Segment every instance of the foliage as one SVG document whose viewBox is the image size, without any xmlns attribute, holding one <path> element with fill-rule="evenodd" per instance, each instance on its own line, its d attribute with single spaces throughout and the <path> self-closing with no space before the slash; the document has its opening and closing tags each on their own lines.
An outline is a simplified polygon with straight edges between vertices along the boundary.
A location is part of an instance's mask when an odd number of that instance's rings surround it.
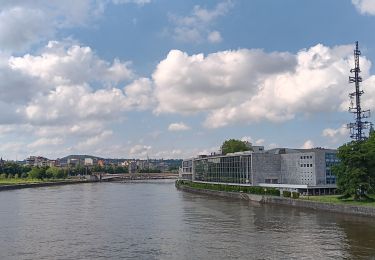
<svg viewBox="0 0 375 260">
<path fill-rule="evenodd" d="M 28 174 L 29 178 L 36 179 L 44 180 L 42 179 L 46 178 L 46 168 L 40 167 L 33 167 L 29 173 Z"/>
<path fill-rule="evenodd" d="M 240 140 L 233 139 L 229 139 L 224 142 L 221 147 L 222 152 L 224 155 L 230 153 L 246 151 L 252 150 L 252 147 L 248 145 L 249 144 Z"/>
<path fill-rule="evenodd" d="M 31 169 L 31 167 L 29 166 L 25 166 L 18 163 L 9 161 L 5 161 L 1 166 L 0 164 L 0 172 L 1 174 L 5 174 L 8 178 L 13 178 L 16 174 L 21 175 L 30 171 Z"/>
<path fill-rule="evenodd" d="M 367 194 L 375 191 L 375 135 L 373 132 L 368 139 L 363 141 L 355 141 L 342 145 L 338 150 L 338 158 L 342 161 L 337 166 L 333 167 L 333 171 L 337 178 L 337 184 L 340 192 L 344 193 L 344 199 L 353 196 L 355 200 L 364 200 L 368 199 Z"/>
<path fill-rule="evenodd" d="M 298 199 L 300 195 L 300 193 L 296 192 L 292 192 L 292 196 L 290 196 L 294 199 Z"/>
<path fill-rule="evenodd" d="M 369 197 L 373 199 L 373 200 L 360 201 L 354 200 L 352 196 L 350 196 L 347 198 L 342 198 L 342 196 L 338 195 L 324 195 L 320 196 L 304 196 L 300 198 L 307 200 L 311 200 L 320 202 L 338 204 L 349 205 L 368 206 L 375 207 L 375 195 L 368 195 Z"/>
<path fill-rule="evenodd" d="M 176 182 L 176 186 L 186 186 L 198 189 L 204 189 L 221 191 L 232 192 L 240 192 L 252 194 L 265 195 L 280 196 L 280 191 L 274 188 L 267 188 L 255 186 L 251 186 L 229 185 L 223 184 L 203 183 L 195 182 L 184 180 L 177 180 Z"/>
<path fill-rule="evenodd" d="M 92 167 L 92 172 L 102 172 L 112 174 L 128 173 L 128 168 L 124 166 L 108 165 L 103 166 L 97 165 L 96 165 Z"/>
<path fill-rule="evenodd" d="M 63 179 L 67 177 L 67 172 L 60 168 L 55 167 L 51 167 L 46 170 L 46 178 L 61 179 Z"/>
<path fill-rule="evenodd" d="M 282 195 L 283 193 L 283 197 L 291 197 L 291 192 L 289 191 L 283 191 Z"/>
</svg>

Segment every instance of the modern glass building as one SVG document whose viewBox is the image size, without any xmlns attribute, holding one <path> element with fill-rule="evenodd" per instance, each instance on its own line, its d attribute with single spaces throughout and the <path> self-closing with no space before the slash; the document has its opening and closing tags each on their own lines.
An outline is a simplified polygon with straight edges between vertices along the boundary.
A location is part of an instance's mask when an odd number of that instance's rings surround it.
<svg viewBox="0 0 375 260">
<path fill-rule="evenodd" d="M 229 184 L 253 185 L 266 186 L 299 187 L 298 190 L 305 190 L 317 188 L 335 188 L 336 179 L 332 172 L 332 166 L 340 162 L 336 156 L 336 150 L 319 148 L 309 149 L 298 149 L 279 148 L 266 151 L 262 149 L 258 149 L 254 152 L 242 152 L 224 155 L 219 155 L 201 156 L 183 161 L 180 171 L 180 177 L 201 182 L 211 182 Z"/>
<path fill-rule="evenodd" d="M 201 158 L 194 160 L 194 169 L 195 173 L 194 180 L 199 181 L 215 182 L 230 183 L 237 183 L 242 184 L 251 183 L 250 177 L 251 165 L 251 154 L 242 153 L 237 155 L 236 154 L 225 156 L 220 156 Z"/>
</svg>

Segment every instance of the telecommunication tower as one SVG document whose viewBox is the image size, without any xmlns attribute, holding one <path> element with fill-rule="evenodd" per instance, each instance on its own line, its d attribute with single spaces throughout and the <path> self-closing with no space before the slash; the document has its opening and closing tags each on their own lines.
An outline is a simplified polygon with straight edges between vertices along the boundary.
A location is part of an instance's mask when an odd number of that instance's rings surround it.
<svg viewBox="0 0 375 260">
<path fill-rule="evenodd" d="M 364 132 L 364 129 L 368 129 L 370 127 L 371 123 L 365 120 L 370 117 L 370 110 L 362 110 L 361 105 L 361 99 L 360 99 L 364 92 L 360 87 L 360 83 L 362 82 L 362 78 L 360 75 L 359 56 L 360 58 L 361 53 L 358 46 L 358 42 L 357 40 L 354 52 L 355 67 L 349 71 L 355 75 L 353 76 L 349 76 L 349 83 L 354 83 L 355 87 L 355 91 L 349 94 L 350 99 L 350 103 L 349 112 L 354 114 L 355 122 L 350 123 L 346 126 L 350 129 L 350 136 L 353 140 L 357 141 L 361 141 L 367 138 Z"/>
</svg>

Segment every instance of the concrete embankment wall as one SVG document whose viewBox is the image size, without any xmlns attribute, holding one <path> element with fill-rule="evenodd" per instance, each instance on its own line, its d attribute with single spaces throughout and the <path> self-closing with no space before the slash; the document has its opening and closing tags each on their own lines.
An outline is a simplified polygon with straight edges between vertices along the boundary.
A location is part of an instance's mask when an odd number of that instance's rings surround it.
<svg viewBox="0 0 375 260">
<path fill-rule="evenodd" d="M 12 190 L 19 189 L 28 188 L 41 187 L 52 186 L 67 185 L 72 184 L 89 183 L 94 181 L 82 180 L 72 180 L 74 181 L 69 181 L 53 182 L 33 183 L 20 184 L 10 185 L 0 185 L 0 191 Z"/>
<path fill-rule="evenodd" d="M 177 188 L 183 191 L 191 192 L 196 193 L 217 196 L 229 198 L 240 199 L 250 201 L 255 201 L 261 203 L 275 204 L 296 207 L 306 208 L 319 210 L 323 210 L 341 213 L 350 214 L 360 215 L 364 216 L 375 217 L 375 207 L 367 207 L 363 206 L 347 205 L 327 203 L 312 201 L 301 199 L 294 199 L 281 197 L 271 196 L 257 195 L 244 193 L 230 192 L 199 189 L 186 186 L 178 186 Z"/>
</svg>

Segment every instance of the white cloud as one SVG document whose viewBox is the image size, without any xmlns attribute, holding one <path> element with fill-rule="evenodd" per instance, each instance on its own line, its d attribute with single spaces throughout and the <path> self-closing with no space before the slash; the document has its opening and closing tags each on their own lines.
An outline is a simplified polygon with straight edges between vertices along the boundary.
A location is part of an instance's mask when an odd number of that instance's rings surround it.
<svg viewBox="0 0 375 260">
<path fill-rule="evenodd" d="M 156 101 L 153 94 L 153 84 L 151 80 L 147 78 L 140 78 L 135 80 L 124 88 L 124 92 L 127 98 L 126 102 L 126 106 L 129 108 L 142 109 L 147 109 L 151 108 L 155 105 Z"/>
<path fill-rule="evenodd" d="M 57 31 L 63 28 L 68 28 L 80 26 L 91 26 L 92 22 L 102 15 L 107 5 L 111 3 L 116 4 L 125 4 L 132 3 L 142 5 L 152 2 L 149 0 L 115 0 L 111 1 L 105 0 L 73 0 L 55 1 L 35 0 L 31 1 L 17 0 L 2 0 L 0 10 L 0 49 L 4 49 L 12 52 L 25 50 L 34 45 L 43 42 L 47 39 L 56 35 Z"/>
<path fill-rule="evenodd" d="M 209 33 L 207 38 L 209 42 L 214 43 L 218 43 L 222 41 L 222 38 L 220 32 L 216 31 L 213 31 Z"/>
<path fill-rule="evenodd" d="M 265 141 L 265 140 L 261 138 L 262 139 L 258 139 L 254 140 L 252 137 L 248 136 L 243 136 L 240 140 L 245 142 L 249 142 L 254 145 L 263 145 Z"/>
<path fill-rule="evenodd" d="M 190 127 L 182 122 L 178 122 L 180 123 L 172 123 L 168 126 L 168 130 L 171 131 L 185 131 L 190 129 Z"/>
<path fill-rule="evenodd" d="M 38 139 L 35 141 L 29 144 L 28 143 L 28 148 L 32 148 L 31 149 L 40 147 L 49 146 L 54 146 L 63 144 L 63 139 L 58 137 L 54 137 L 56 138 L 42 138 Z"/>
<path fill-rule="evenodd" d="M 158 101 L 155 113 L 177 113 L 186 114 L 200 112 L 209 113 L 204 124 L 207 128 L 215 128 L 238 123 L 253 123 L 262 120 L 267 120 L 273 122 L 281 122 L 293 119 L 298 115 L 323 112 L 347 110 L 348 99 L 347 94 L 351 88 L 346 81 L 350 69 L 353 65 L 352 46 L 338 46 L 330 48 L 319 44 L 308 49 L 304 49 L 295 54 L 279 52 L 267 53 L 261 50 L 254 50 L 242 49 L 234 51 L 224 51 L 210 54 L 206 56 L 202 54 L 190 55 L 177 50 L 172 50 L 165 59 L 160 62 L 153 74 L 155 86 L 155 95 Z M 368 78 L 371 64 L 364 56 L 361 60 L 362 75 L 364 79 Z M 374 107 L 375 102 L 371 103 L 374 95 L 370 94 L 373 90 L 368 89 L 369 95 L 364 96 L 363 101 Z M 366 92 L 366 82 L 372 82 L 372 77 L 363 84 Z M 347 86 L 348 91 L 343 91 L 343 86 Z"/>
<path fill-rule="evenodd" d="M 4 49 L 8 49 L 21 50 L 25 48 L 29 45 L 41 41 L 40 37 L 43 36 L 44 37 L 52 35 L 53 31 L 51 27 L 50 23 L 46 14 L 40 10 L 36 9 L 32 9 L 20 7 L 16 7 L 6 10 L 2 10 L 0 13 L 0 48 Z"/>
<path fill-rule="evenodd" d="M 337 129 L 327 128 L 322 131 L 322 136 L 328 138 L 330 142 L 335 143 L 339 142 L 342 143 L 349 138 L 349 129 L 345 126 L 347 125 L 342 125 L 341 127 Z"/>
<path fill-rule="evenodd" d="M 107 140 L 113 133 L 111 130 L 107 130 L 95 136 L 91 137 L 90 137 L 83 141 L 78 143 L 74 148 L 81 151 L 84 150 L 88 150 L 88 151 L 92 150 L 98 145 Z"/>
<path fill-rule="evenodd" d="M 121 62 L 116 58 L 112 64 L 97 57 L 90 47 L 84 46 L 80 46 L 75 44 L 70 46 L 66 43 L 54 41 L 50 41 L 39 56 L 35 56 L 28 54 L 21 57 L 11 57 L 9 60 L 9 66 L 14 70 L 18 70 L 28 75 L 39 78 L 51 84 L 81 84 L 87 82 L 100 81 L 110 83 L 117 83 L 132 78 L 133 73 L 129 66 L 130 62 Z"/>
<path fill-rule="evenodd" d="M 352 2 L 355 6 L 358 11 L 362 14 L 375 15 L 375 1 L 373 0 L 352 0 Z"/>
<path fill-rule="evenodd" d="M 174 24 L 174 28 L 170 32 L 174 38 L 179 41 L 188 42 L 192 42 L 199 43 L 206 40 L 206 39 L 210 42 L 215 43 L 220 42 L 222 39 L 220 32 L 216 31 L 217 30 L 212 31 L 211 28 L 216 19 L 227 14 L 227 12 L 231 9 L 233 5 L 232 1 L 228 0 L 219 3 L 211 10 L 204 8 L 198 5 L 194 6 L 193 10 L 189 16 L 182 16 L 170 15 L 170 21 Z"/>
<path fill-rule="evenodd" d="M 309 149 L 314 148 L 314 144 L 313 141 L 309 140 L 308 140 L 306 141 L 305 141 L 301 148 L 304 149 Z"/>
<path fill-rule="evenodd" d="M 137 158 L 143 158 L 147 157 L 148 154 L 152 147 L 147 145 L 144 145 L 138 144 L 134 146 L 129 150 L 129 154 Z"/>
</svg>

